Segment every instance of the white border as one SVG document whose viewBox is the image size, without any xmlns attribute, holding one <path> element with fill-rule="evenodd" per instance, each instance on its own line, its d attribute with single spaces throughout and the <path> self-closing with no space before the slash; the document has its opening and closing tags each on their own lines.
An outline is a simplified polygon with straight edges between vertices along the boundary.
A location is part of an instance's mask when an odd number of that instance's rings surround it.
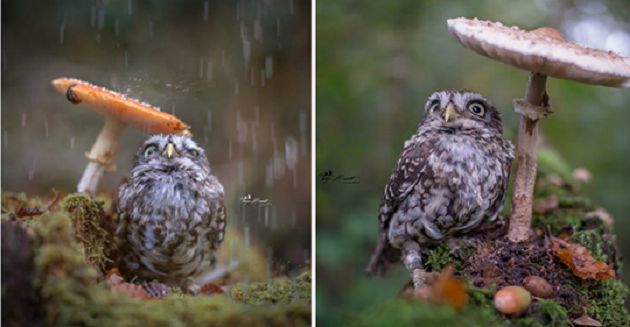
<svg viewBox="0 0 630 327">
<path fill-rule="evenodd" d="M 316 208 L 315 210 L 316 200 L 315 185 L 316 181 L 315 160 L 316 156 L 315 145 L 315 123 L 316 117 L 315 113 L 316 107 L 316 92 L 315 94 L 316 88 L 315 54 L 316 50 L 315 46 L 316 34 L 315 26 L 316 14 L 316 0 L 311 0 L 311 277 L 311 326 L 315 326 L 316 312 L 316 300 L 315 296 L 316 292 L 316 271 L 315 267 L 316 257 Z"/>
</svg>

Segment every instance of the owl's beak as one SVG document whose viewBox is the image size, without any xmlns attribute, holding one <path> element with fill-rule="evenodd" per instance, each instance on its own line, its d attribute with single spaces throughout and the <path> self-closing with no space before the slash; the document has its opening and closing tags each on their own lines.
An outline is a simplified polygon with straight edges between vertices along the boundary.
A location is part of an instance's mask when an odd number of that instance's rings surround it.
<svg viewBox="0 0 630 327">
<path fill-rule="evenodd" d="M 446 122 L 450 122 L 453 121 L 459 117 L 459 115 L 456 111 L 453 104 L 451 103 L 449 103 L 445 111 L 444 115 L 444 119 Z"/>
<path fill-rule="evenodd" d="M 173 156 L 176 152 L 175 147 L 173 143 L 168 143 L 165 150 L 166 154 L 169 159 L 173 157 Z"/>
</svg>

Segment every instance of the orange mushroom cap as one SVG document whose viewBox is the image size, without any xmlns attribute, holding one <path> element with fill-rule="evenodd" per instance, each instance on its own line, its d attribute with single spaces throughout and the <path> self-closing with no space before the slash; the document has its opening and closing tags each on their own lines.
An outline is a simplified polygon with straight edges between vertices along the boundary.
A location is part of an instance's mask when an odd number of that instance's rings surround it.
<svg viewBox="0 0 630 327">
<path fill-rule="evenodd" d="M 102 87 L 96 86 L 82 80 L 71 78 L 59 78 L 53 80 L 51 83 L 59 92 L 68 96 L 69 100 L 75 103 L 84 103 L 90 108 L 101 114 L 115 119 L 125 124 L 131 125 L 135 127 L 151 133 L 170 134 L 189 133 L 189 126 L 173 115 L 159 111 L 159 109 L 146 103 L 130 98 L 118 93 Z"/>
</svg>

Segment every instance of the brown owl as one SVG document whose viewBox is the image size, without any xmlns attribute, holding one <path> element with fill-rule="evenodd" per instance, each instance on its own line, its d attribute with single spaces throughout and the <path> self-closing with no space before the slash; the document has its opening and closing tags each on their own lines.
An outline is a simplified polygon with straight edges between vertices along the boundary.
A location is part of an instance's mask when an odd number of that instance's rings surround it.
<svg viewBox="0 0 630 327">
<path fill-rule="evenodd" d="M 136 155 L 130 180 L 119 188 L 119 223 L 117 234 L 121 244 L 122 261 L 120 265 L 121 271 L 126 277 L 159 282 L 174 286 L 179 286 L 188 291 L 194 292 L 198 287 L 196 279 L 213 268 L 215 259 L 214 252 L 223 240 L 226 224 L 223 186 L 211 172 L 204 150 L 187 136 L 181 135 L 154 135 L 145 142 Z"/>
<path fill-rule="evenodd" d="M 428 245 L 446 241 L 449 237 L 473 230 L 483 222 L 496 219 L 503 206 L 511 162 L 514 157 L 512 143 L 502 137 L 502 124 L 500 114 L 490 102 L 479 94 L 466 91 L 441 91 L 431 95 L 425 105 L 424 115 L 414 135 L 406 142 L 385 190 L 379 213 L 379 233 L 378 244 L 367 268 L 368 274 L 383 274 L 388 263 L 401 260 L 410 273 L 416 289 L 421 286 L 425 275 L 420 251 Z"/>
</svg>

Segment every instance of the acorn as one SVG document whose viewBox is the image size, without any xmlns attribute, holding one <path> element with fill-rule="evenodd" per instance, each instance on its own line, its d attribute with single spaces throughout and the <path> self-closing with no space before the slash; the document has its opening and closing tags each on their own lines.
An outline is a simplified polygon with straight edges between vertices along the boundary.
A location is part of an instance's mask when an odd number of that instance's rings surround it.
<svg viewBox="0 0 630 327">
<path fill-rule="evenodd" d="M 531 303 L 531 293 L 524 288 L 520 286 L 507 286 L 500 289 L 495 295 L 494 300 L 494 304 L 498 311 L 504 314 L 509 314 L 507 315 L 522 313 Z"/>
<path fill-rule="evenodd" d="M 528 290 L 534 296 L 546 299 L 553 297 L 554 290 L 552 285 L 543 278 L 536 276 L 529 276 L 524 279 L 523 284 L 524 288 Z"/>
</svg>

